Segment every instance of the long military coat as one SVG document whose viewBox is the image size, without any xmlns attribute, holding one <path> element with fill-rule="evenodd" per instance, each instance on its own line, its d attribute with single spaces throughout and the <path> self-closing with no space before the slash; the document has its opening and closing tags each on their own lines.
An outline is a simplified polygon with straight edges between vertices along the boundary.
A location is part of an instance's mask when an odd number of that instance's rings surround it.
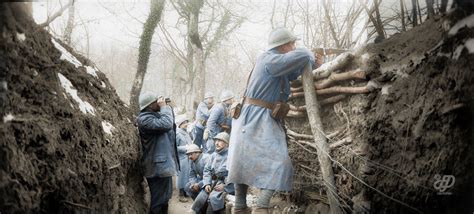
<svg viewBox="0 0 474 214">
<path fill-rule="evenodd" d="M 229 182 L 239 184 L 245 184 L 259 188 L 283 191 L 290 191 L 292 187 L 293 168 L 288 153 L 286 138 L 281 122 L 271 117 L 271 110 L 255 105 L 245 104 L 242 109 L 240 117 L 232 122 L 232 129 L 230 141 L 228 164 L 229 174 Z M 299 48 L 285 54 L 281 54 L 275 49 L 267 51 L 258 57 L 253 72 L 249 81 L 248 88 L 245 96 L 262 100 L 273 103 L 277 101 L 287 101 L 290 93 L 290 87 L 289 82 L 295 79 L 302 74 L 305 65 L 310 62 L 314 65 L 314 55 L 308 50 L 303 48 Z"/>
</svg>

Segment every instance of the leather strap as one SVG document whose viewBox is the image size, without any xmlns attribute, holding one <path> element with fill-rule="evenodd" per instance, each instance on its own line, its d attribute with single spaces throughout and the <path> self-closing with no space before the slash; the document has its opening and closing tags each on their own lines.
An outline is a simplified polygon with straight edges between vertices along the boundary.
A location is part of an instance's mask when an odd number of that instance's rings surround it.
<svg viewBox="0 0 474 214">
<path fill-rule="evenodd" d="M 256 99 L 248 97 L 246 97 L 245 100 L 244 104 L 249 104 L 258 106 L 272 110 L 274 108 L 274 104 L 269 102 L 263 101 L 265 100 Z"/>
</svg>

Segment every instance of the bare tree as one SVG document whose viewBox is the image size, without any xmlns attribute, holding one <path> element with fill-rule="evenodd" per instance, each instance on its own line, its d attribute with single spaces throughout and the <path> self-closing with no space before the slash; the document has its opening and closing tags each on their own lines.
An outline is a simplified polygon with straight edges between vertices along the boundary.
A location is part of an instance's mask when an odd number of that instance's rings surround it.
<svg viewBox="0 0 474 214">
<path fill-rule="evenodd" d="M 411 0 L 412 4 L 412 22 L 414 28 L 418 23 L 417 12 L 417 0 Z"/>
<path fill-rule="evenodd" d="M 182 63 L 183 67 L 185 67 L 187 72 L 186 84 L 187 86 L 186 93 L 189 97 L 189 102 L 187 99 L 185 107 L 191 112 L 203 98 L 206 87 L 206 62 L 212 52 L 219 47 L 220 42 L 241 25 L 243 18 L 234 14 L 218 1 L 206 1 L 202 0 L 196 1 L 182 1 L 171 1 L 173 6 L 180 16 L 181 20 L 177 25 L 182 24 L 186 24 L 187 34 L 185 40 L 186 45 L 184 50 L 176 44 L 178 44 L 165 27 L 160 26 L 164 38 L 164 42 L 168 45 L 165 48 Z M 206 16 L 202 19 L 203 14 Z"/>
<path fill-rule="evenodd" d="M 434 16 L 435 13 L 434 8 L 434 0 L 426 0 L 427 9 L 428 19 Z"/>
<path fill-rule="evenodd" d="M 64 12 L 66 10 L 72 5 L 74 1 L 72 0 L 70 0 L 67 4 L 63 6 L 56 12 L 52 15 L 47 17 L 47 20 L 43 23 L 38 26 L 41 28 L 45 27 L 47 26 L 57 18 L 61 16 Z"/>
<path fill-rule="evenodd" d="M 136 72 L 134 80 L 130 94 L 130 107 L 137 112 L 138 108 L 138 100 L 143 84 L 143 80 L 145 76 L 150 55 L 151 51 L 151 44 L 155 29 L 159 21 L 160 21 L 165 2 L 165 0 L 151 0 L 151 8 L 150 13 L 145 23 L 143 28 L 143 32 L 140 39 L 139 51 L 137 72 Z"/>
<path fill-rule="evenodd" d="M 63 39 L 66 44 L 71 45 L 71 37 L 74 25 L 75 15 L 75 4 L 74 6 L 75 1 L 73 0 L 72 4 L 71 5 L 68 10 L 68 18 L 66 27 L 63 35 Z"/>
</svg>

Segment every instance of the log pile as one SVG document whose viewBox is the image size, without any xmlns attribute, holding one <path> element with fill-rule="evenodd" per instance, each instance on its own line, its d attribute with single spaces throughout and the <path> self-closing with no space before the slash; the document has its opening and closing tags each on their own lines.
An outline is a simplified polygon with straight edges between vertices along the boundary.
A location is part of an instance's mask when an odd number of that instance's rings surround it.
<svg viewBox="0 0 474 214">
<path fill-rule="evenodd" d="M 352 65 L 359 64 L 354 62 L 356 57 L 351 53 L 347 52 L 340 55 L 333 60 L 320 66 L 318 69 L 313 70 L 313 77 L 315 81 L 314 87 L 319 100 L 319 105 L 323 106 L 337 103 L 354 94 L 365 94 L 381 88 L 376 81 L 370 80 L 368 74 L 369 72 L 359 67 L 368 67 L 366 66 L 361 66 L 351 70 Z M 303 97 L 304 95 L 301 79 L 299 79 L 292 82 L 290 90 L 291 93 L 289 99 L 291 100 L 297 98 Z M 287 116 L 291 118 L 295 118 L 306 117 L 306 107 L 290 105 L 290 110 Z M 349 81 L 358 85 L 355 85 L 346 86 Z"/>
</svg>

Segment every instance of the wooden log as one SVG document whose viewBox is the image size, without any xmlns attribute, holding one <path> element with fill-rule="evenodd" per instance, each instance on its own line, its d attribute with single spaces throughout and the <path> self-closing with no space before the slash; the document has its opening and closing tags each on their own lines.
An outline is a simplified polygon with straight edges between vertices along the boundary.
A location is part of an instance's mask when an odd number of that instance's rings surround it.
<svg viewBox="0 0 474 214">
<path fill-rule="evenodd" d="M 348 72 L 338 73 L 332 73 L 328 78 L 316 83 L 315 84 L 315 90 L 327 88 L 337 82 L 356 79 L 366 79 L 366 72 L 359 69 L 355 70 L 349 71 Z M 299 92 L 303 91 L 302 85 L 301 87 L 291 87 L 290 90 L 292 92 Z"/>
<path fill-rule="evenodd" d="M 359 94 L 368 93 L 374 90 L 372 89 L 370 85 L 369 85 L 365 85 L 367 86 L 355 86 L 357 87 L 351 86 L 336 86 L 328 88 L 316 90 L 316 94 L 318 95 L 339 94 Z M 295 92 L 290 94 L 290 98 L 292 99 L 298 97 L 302 97 L 304 96 L 304 92 Z"/>
<path fill-rule="evenodd" d="M 337 70 L 339 70 L 345 67 L 354 60 L 354 55 L 351 53 L 347 52 L 340 55 L 333 60 L 329 62 L 325 63 L 318 68 L 313 71 L 312 71 L 314 78 L 319 79 L 327 78 L 331 73 Z"/>
<path fill-rule="evenodd" d="M 339 205 L 338 196 L 334 194 L 337 193 L 331 161 L 329 155 L 329 147 L 323 132 L 322 124 L 319 110 L 319 106 L 314 86 L 313 74 L 311 73 L 312 67 L 310 63 L 308 63 L 305 68 L 302 77 L 305 99 L 309 122 L 314 137 L 314 141 L 317 148 L 318 158 L 320 165 L 324 181 L 327 188 L 327 193 L 329 205 L 330 205 L 331 213 L 336 214 L 342 213 L 341 207 Z"/>
<path fill-rule="evenodd" d="M 297 133 L 289 129 L 286 129 L 288 135 L 290 135 L 296 138 L 296 139 L 300 139 L 313 140 L 313 136 L 311 135 L 309 135 Z"/>
</svg>

